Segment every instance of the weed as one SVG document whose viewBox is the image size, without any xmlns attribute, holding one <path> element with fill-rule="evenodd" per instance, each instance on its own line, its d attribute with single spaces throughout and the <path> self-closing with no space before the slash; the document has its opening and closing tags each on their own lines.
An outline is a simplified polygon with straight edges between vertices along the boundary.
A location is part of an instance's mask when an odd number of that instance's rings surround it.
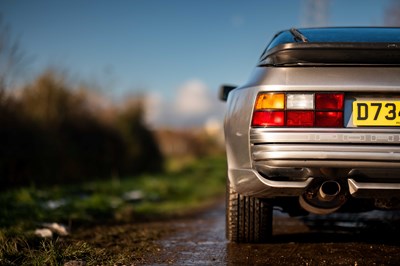
<svg viewBox="0 0 400 266">
<path fill-rule="evenodd" d="M 69 261 L 77 261 L 84 260 L 87 265 L 110 265 L 131 262 L 141 262 L 144 254 L 158 249 L 151 243 L 165 232 L 140 228 L 136 222 L 163 218 L 181 214 L 203 206 L 220 197 L 224 194 L 225 174 L 225 159 L 221 156 L 194 161 L 178 170 L 170 171 L 164 174 L 143 175 L 132 178 L 112 179 L 108 181 L 89 182 L 78 186 L 55 186 L 39 190 L 33 187 L 23 188 L 15 190 L 6 191 L 0 195 L 0 265 L 59 265 Z M 33 231 L 43 223 L 56 222 L 68 225 L 71 235 L 66 237 L 55 236 L 49 239 L 42 239 L 34 235 Z"/>
</svg>

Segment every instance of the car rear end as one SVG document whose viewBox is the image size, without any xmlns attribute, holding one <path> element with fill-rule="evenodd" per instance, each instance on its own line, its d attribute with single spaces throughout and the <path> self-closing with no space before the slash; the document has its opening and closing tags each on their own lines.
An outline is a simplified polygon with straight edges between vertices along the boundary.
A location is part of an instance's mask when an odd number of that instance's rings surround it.
<svg viewBox="0 0 400 266">
<path fill-rule="evenodd" d="M 300 46 L 291 46 L 287 49 L 280 48 L 275 51 L 269 51 L 263 60 L 266 64 L 257 67 L 248 83 L 231 92 L 225 126 L 230 183 L 238 193 L 253 197 L 277 199 L 291 197 L 299 198 L 300 206 L 307 211 L 322 214 L 329 213 L 337 210 L 350 200 L 361 199 L 369 203 L 368 208 L 390 208 L 399 207 L 400 189 L 400 85 L 399 49 L 396 44 L 368 43 L 355 44 L 325 43 L 309 44 L 301 43 Z M 356 212 L 361 209 L 349 209 Z"/>
</svg>

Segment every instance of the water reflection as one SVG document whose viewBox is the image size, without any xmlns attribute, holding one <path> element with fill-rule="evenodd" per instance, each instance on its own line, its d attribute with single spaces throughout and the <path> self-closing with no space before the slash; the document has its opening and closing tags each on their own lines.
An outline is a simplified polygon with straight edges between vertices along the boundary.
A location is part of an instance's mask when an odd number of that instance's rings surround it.
<svg viewBox="0 0 400 266">
<path fill-rule="evenodd" d="M 270 243 L 262 244 L 236 244 L 230 243 L 226 244 L 227 256 L 227 265 L 345 265 L 370 265 L 375 264 L 390 265 L 397 265 L 400 261 L 397 255 L 400 251 L 400 211 L 375 211 L 356 214 L 338 213 L 322 216 L 312 215 L 294 218 L 275 210 L 274 215 L 274 232 Z"/>
<path fill-rule="evenodd" d="M 260 244 L 242 244 L 230 243 L 225 240 L 225 208 L 223 204 L 214 209 L 192 218 L 162 224 L 174 232 L 170 237 L 159 242 L 160 246 L 160 254 L 153 265 L 165 265 L 169 264 L 178 265 L 374 265 L 400 265 L 400 243 L 399 239 L 400 223 L 400 212 L 372 212 L 356 214 L 334 214 L 323 216 L 312 215 L 294 218 L 278 211 L 274 211 L 274 232 L 270 243 Z"/>
</svg>

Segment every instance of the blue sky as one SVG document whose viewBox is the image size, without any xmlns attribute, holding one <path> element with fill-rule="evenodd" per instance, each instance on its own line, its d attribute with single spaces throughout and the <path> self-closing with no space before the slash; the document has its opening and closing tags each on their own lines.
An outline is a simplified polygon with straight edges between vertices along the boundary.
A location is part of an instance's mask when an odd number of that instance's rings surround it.
<svg viewBox="0 0 400 266">
<path fill-rule="evenodd" d="M 125 95 L 140 92 L 150 95 L 161 105 L 170 109 L 179 102 L 178 98 L 192 89 L 198 97 L 213 97 L 222 83 L 240 84 L 247 79 L 259 56 L 273 34 L 280 30 L 295 27 L 302 27 L 307 20 L 305 8 L 307 0 L 256 1 L 170 0 L 121 0 L 117 1 L 93 0 L 80 1 L 76 0 L 1 0 L 0 9 L 4 22 L 10 25 L 13 35 L 18 36 L 21 49 L 34 60 L 27 67 L 32 76 L 50 66 L 55 66 L 66 70 L 73 75 L 102 84 L 108 97 L 120 98 Z M 391 0 L 328 0 L 327 26 L 383 26 L 385 12 L 389 6 Z M 153 116 L 159 115 L 168 111 L 158 110 Z M 219 112 L 220 108 L 215 108 L 214 112 Z"/>
</svg>

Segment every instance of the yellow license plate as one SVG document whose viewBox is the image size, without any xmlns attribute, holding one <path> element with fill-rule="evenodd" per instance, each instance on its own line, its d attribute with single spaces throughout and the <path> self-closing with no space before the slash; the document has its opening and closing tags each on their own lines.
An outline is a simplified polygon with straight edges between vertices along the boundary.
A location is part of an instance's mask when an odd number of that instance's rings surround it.
<svg viewBox="0 0 400 266">
<path fill-rule="evenodd" d="M 353 102 L 353 123 L 357 126 L 400 126 L 400 101 L 367 101 L 359 100 Z"/>
</svg>

